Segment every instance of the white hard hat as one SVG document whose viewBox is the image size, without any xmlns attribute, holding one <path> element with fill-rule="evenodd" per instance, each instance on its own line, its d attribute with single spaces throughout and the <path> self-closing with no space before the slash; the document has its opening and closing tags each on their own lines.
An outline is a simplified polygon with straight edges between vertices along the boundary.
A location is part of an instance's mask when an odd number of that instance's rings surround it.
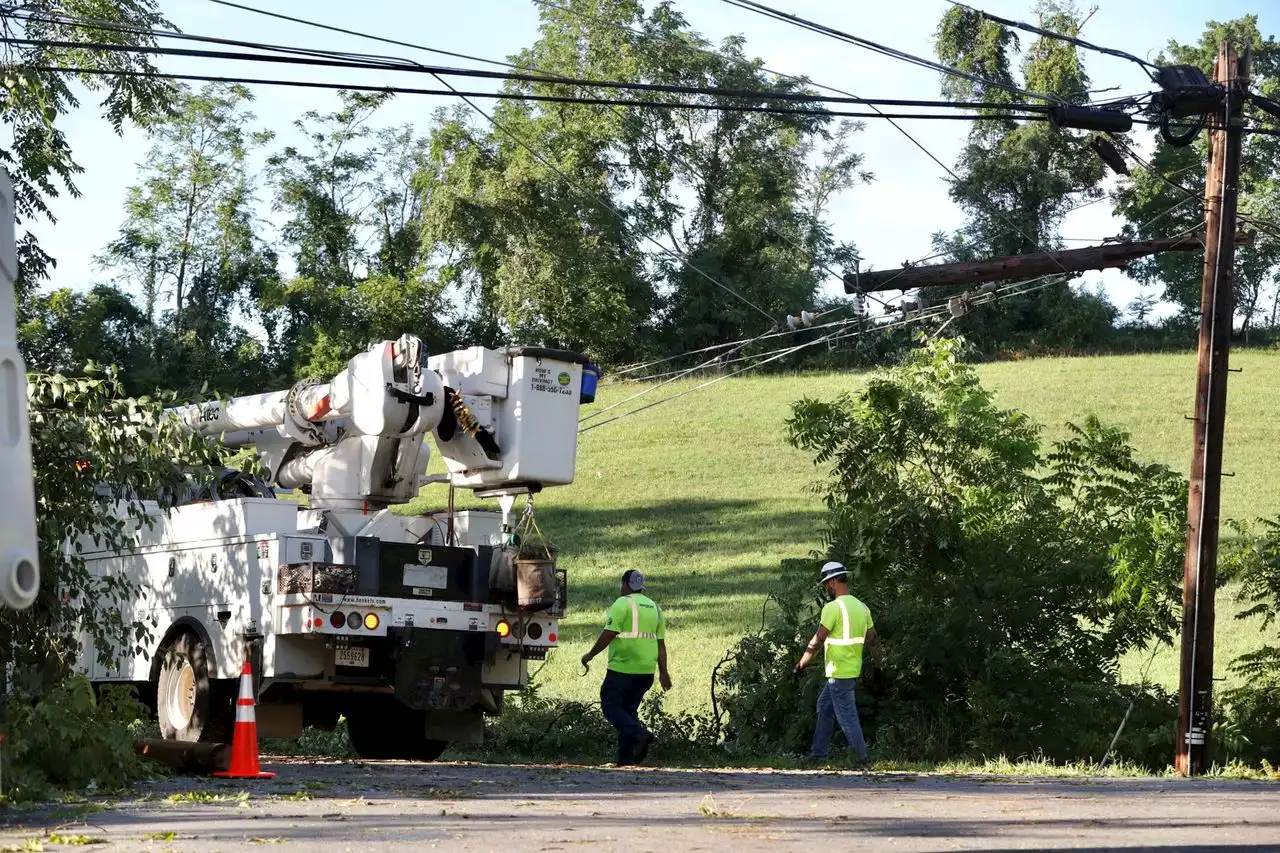
<svg viewBox="0 0 1280 853">
<path fill-rule="evenodd" d="M 845 565 L 837 561 L 831 561 L 823 564 L 820 574 L 820 583 L 823 583 L 834 578 L 848 575 L 849 571 Z"/>
</svg>

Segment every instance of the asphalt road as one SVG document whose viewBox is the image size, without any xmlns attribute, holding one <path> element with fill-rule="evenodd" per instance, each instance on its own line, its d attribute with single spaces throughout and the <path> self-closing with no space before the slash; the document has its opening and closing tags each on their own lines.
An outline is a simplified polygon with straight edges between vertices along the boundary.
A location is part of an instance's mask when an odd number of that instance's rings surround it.
<svg viewBox="0 0 1280 853">
<path fill-rule="evenodd" d="M 266 764 L 279 774 L 275 780 L 246 782 L 176 778 L 148 785 L 142 797 L 98 806 L 0 812 L 8 822 L 0 832 L 0 850 L 51 850 L 93 843 L 92 850 L 227 852 L 255 848 L 307 851 L 374 850 L 557 851 L 729 851 L 973 851 L 1069 849 L 1095 851 L 1280 851 L 1280 784 L 1149 779 L 1039 779 L 818 772 L 708 771 L 491 765 L 292 761 Z"/>
</svg>

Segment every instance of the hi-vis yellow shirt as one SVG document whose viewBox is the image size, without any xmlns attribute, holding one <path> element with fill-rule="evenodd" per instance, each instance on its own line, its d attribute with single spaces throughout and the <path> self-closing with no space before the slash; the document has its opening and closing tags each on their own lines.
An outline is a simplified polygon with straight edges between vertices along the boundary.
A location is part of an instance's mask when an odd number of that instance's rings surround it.
<svg viewBox="0 0 1280 853">
<path fill-rule="evenodd" d="M 608 669 L 625 674 L 650 675 L 656 671 L 658 656 L 657 640 L 665 640 L 665 625 L 660 609 L 653 600 L 639 592 L 617 598 L 608 612 L 605 628 L 618 634 L 609 645 Z"/>
<path fill-rule="evenodd" d="M 826 604 L 822 609 L 820 622 L 830 632 L 824 644 L 825 677 L 843 679 L 859 677 L 861 673 L 865 635 L 874 626 L 869 608 L 862 602 L 851 595 L 843 595 Z"/>
</svg>

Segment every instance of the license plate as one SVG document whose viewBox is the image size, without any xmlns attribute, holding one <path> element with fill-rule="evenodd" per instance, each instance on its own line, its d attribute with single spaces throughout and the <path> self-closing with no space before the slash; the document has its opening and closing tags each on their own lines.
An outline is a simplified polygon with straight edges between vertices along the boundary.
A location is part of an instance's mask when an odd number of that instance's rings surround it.
<svg viewBox="0 0 1280 853">
<path fill-rule="evenodd" d="M 335 649 L 335 665 L 347 667 L 368 667 L 370 663 L 370 649 L 366 647 L 348 647 Z"/>
</svg>

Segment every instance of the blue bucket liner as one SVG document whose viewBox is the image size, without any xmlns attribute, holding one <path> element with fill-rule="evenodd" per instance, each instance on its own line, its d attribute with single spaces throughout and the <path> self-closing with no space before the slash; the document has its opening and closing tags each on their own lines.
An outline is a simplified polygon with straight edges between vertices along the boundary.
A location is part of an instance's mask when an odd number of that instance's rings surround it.
<svg viewBox="0 0 1280 853">
<path fill-rule="evenodd" d="M 587 364 L 583 366 L 580 399 L 580 404 L 583 405 L 589 404 L 595 401 L 597 386 L 601 375 L 601 371 L 599 367 L 593 364 Z"/>
</svg>

